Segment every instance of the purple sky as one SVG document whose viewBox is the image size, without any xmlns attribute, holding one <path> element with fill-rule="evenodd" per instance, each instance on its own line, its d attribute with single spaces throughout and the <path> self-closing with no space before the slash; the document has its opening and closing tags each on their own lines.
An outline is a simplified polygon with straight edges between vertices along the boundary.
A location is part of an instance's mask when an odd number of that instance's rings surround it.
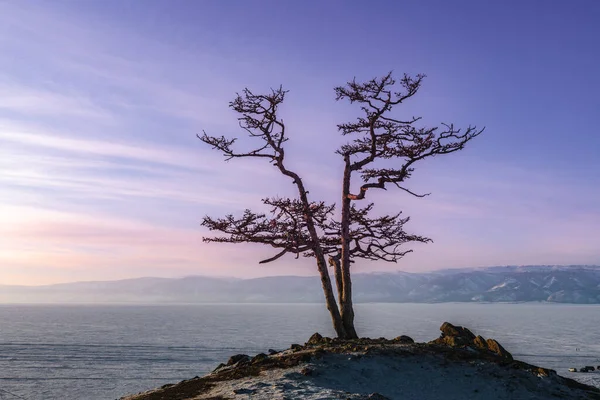
<svg viewBox="0 0 600 400">
<path fill-rule="evenodd" d="M 202 244 L 203 229 L 198 225 L 203 215 L 218 216 L 260 206 L 260 197 L 295 193 L 291 182 L 261 160 L 222 162 L 222 157 L 194 138 L 203 129 L 212 135 L 242 136 L 228 102 L 245 85 L 258 92 L 282 84 L 291 91 L 281 112 L 289 128 L 288 166 L 302 174 L 313 197 L 338 202 L 341 159 L 333 153 L 341 141 L 334 125 L 357 116 L 355 107 L 334 101 L 333 87 L 353 78 L 364 80 L 390 71 L 428 74 L 421 93 L 399 113 L 423 116 L 428 123 L 486 126 L 486 131 L 462 152 L 419 165 L 409 187 L 433 195 L 419 200 L 397 191 L 371 193 L 380 212 L 402 210 L 413 218 L 406 229 L 434 238 L 433 244 L 415 246 L 415 251 L 397 264 L 357 263 L 355 271 L 388 270 L 423 271 L 444 268 L 514 264 L 600 264 L 600 136 L 597 131 L 600 84 L 600 2 L 594 1 L 345 1 L 11 1 L 0 3 L 0 284 L 37 284 L 81 280 L 100 280 L 144 276 L 222 275 L 243 277 L 286 274 L 311 275 L 317 270 L 310 260 L 287 258 L 259 267 L 258 260 L 274 253 L 266 247 Z"/>
</svg>

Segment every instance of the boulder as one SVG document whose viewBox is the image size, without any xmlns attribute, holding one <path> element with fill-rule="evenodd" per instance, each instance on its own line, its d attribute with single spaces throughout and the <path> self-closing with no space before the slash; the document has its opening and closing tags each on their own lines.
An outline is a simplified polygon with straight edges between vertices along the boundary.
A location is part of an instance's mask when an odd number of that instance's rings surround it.
<svg viewBox="0 0 600 400">
<path fill-rule="evenodd" d="M 438 339 L 440 344 L 444 344 L 451 347 L 464 346 L 470 344 L 468 341 L 461 337 L 449 336 L 444 336 Z"/>
<path fill-rule="evenodd" d="M 394 337 L 394 341 L 403 344 L 410 344 L 414 343 L 414 341 L 411 337 L 404 335 L 402 335 L 395 338 Z"/>
<path fill-rule="evenodd" d="M 508 351 L 504 349 L 502 345 L 495 340 L 493 339 L 487 339 L 487 341 L 488 349 L 493 352 L 499 355 L 500 357 L 505 358 L 509 360 L 513 360 L 512 356 Z"/>
<path fill-rule="evenodd" d="M 540 367 L 536 367 L 531 371 L 539 377 L 546 377 L 556 375 L 556 371 L 553 370 Z"/>
<path fill-rule="evenodd" d="M 483 351 L 490 351 L 503 358 L 509 360 L 513 360 L 513 356 L 494 339 L 486 339 L 479 335 L 475 336 L 469 329 L 459 326 L 455 326 L 445 321 L 440 328 L 441 336 L 429 343 L 439 344 L 454 347 L 471 347 Z"/>
<path fill-rule="evenodd" d="M 291 350 L 295 351 L 302 350 L 303 347 L 301 345 L 297 344 L 292 344 L 290 347 Z"/>
<path fill-rule="evenodd" d="M 477 335 L 474 340 L 473 342 L 477 348 L 482 349 L 489 349 L 487 344 L 486 339 L 479 335 Z"/>
<path fill-rule="evenodd" d="M 432 341 L 432 343 L 446 345 L 452 347 L 459 347 L 471 345 L 473 344 L 476 337 L 469 329 L 459 326 L 454 326 L 452 323 L 444 322 L 440 328 L 441 334 L 439 338 Z"/>
<path fill-rule="evenodd" d="M 265 360 L 269 358 L 268 357 L 267 355 L 263 353 L 259 353 L 251 359 L 251 364 L 256 364 L 260 363 Z"/>
<path fill-rule="evenodd" d="M 228 365 L 225 365 L 227 364 L 222 363 L 221 363 L 211 372 L 215 372 Z"/>
<path fill-rule="evenodd" d="M 319 332 L 315 333 L 311 336 L 306 344 L 307 345 L 317 345 L 323 343 L 323 337 L 318 333 Z"/>
<path fill-rule="evenodd" d="M 469 329 L 459 326 L 455 326 L 448 322 L 444 322 L 440 328 L 441 332 L 442 332 L 442 336 L 447 336 L 464 338 L 470 342 L 474 340 L 475 336 Z"/>
<path fill-rule="evenodd" d="M 238 355 L 231 356 L 228 361 L 227 364 L 228 366 L 236 364 L 240 362 L 245 362 L 250 361 L 250 357 L 248 355 L 242 354 L 236 354 Z"/>
</svg>

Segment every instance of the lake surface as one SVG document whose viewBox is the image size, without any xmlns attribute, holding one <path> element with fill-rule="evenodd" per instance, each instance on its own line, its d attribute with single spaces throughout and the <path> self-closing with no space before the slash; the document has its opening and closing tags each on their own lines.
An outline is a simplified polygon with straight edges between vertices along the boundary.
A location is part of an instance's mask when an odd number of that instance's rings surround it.
<svg viewBox="0 0 600 400">
<path fill-rule="evenodd" d="M 2 391 L 8 391 L 28 400 L 49 399 L 80 400 L 112 399 L 207 373 L 232 354 L 243 353 L 253 355 L 271 348 L 280 349 L 288 348 L 291 343 L 304 343 L 316 330 L 325 336 L 334 336 L 325 306 L 320 304 L 224 305 L 117 306 L 81 305 L 0 305 L 0 399 L 18 399 Z M 562 374 L 600 387 L 600 372 L 585 373 L 568 373 L 568 367 L 600 366 L 600 305 L 528 304 L 451 304 L 360 304 L 356 306 L 357 330 L 361 336 L 391 338 L 405 333 L 417 341 L 429 341 L 439 336 L 439 326 L 445 321 L 469 327 L 477 334 L 495 338 L 518 359 L 555 370 Z"/>
</svg>

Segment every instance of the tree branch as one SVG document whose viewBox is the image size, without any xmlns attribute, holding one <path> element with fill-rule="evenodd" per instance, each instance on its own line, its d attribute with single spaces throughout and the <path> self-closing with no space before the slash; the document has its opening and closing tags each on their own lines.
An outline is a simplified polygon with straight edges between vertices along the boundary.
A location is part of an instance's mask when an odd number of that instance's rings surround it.
<svg viewBox="0 0 600 400">
<path fill-rule="evenodd" d="M 463 149 L 467 142 L 481 134 L 484 129 L 479 130 L 474 126 L 469 126 L 462 134 L 460 129 L 455 129 L 453 124 L 442 123 L 440 127 L 427 128 L 414 126 L 422 117 L 413 117 L 408 120 L 389 116 L 393 108 L 416 94 L 419 90 L 425 75 L 410 76 L 405 74 L 398 82 L 399 90 L 394 89 L 397 84 L 391 72 L 381 78 L 372 79 L 363 83 L 357 83 L 355 79 L 344 86 L 335 88 L 337 100 L 346 99 L 353 103 L 359 103 L 364 114 L 354 122 L 337 125 L 343 135 L 360 134 L 361 136 L 342 146 L 338 151 L 345 159 L 358 158 L 349 165 L 351 172 L 360 171 L 364 182 L 357 194 L 348 193 L 347 197 L 351 200 L 361 200 L 365 198 L 367 190 L 376 188 L 385 190 L 387 184 L 393 184 L 397 187 L 414 196 L 423 197 L 428 194 L 419 195 L 400 185 L 411 177 L 415 163 L 421 160 L 444 154 L 449 154 Z M 400 165 L 396 169 L 377 168 L 363 169 L 368 165 L 382 159 L 392 159 L 400 161 Z"/>
</svg>

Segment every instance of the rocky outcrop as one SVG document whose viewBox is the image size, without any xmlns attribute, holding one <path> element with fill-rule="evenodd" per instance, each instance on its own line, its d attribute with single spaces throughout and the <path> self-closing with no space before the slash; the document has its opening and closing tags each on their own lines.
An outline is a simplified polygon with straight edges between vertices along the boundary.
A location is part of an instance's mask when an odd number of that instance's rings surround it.
<svg viewBox="0 0 600 400">
<path fill-rule="evenodd" d="M 500 357 L 505 358 L 511 360 L 513 359 L 512 355 L 506 350 L 504 348 L 500 343 L 493 339 L 487 339 L 487 348 L 491 351 L 499 355 Z"/>
<path fill-rule="evenodd" d="M 429 343 L 443 345 L 454 347 L 468 347 L 483 351 L 489 351 L 504 359 L 513 360 L 512 355 L 499 343 L 493 339 L 486 339 L 480 335 L 475 336 L 469 329 L 461 326 L 456 326 L 448 322 L 445 322 L 440 326 L 441 336 Z"/>
<path fill-rule="evenodd" d="M 479 335 L 478 336 L 477 335 L 473 341 L 473 342 L 477 348 L 483 349 L 487 349 L 488 347 L 488 345 L 486 339 Z"/>
<path fill-rule="evenodd" d="M 463 337 L 469 340 L 474 340 L 475 336 L 469 329 L 459 326 L 455 326 L 448 322 L 444 322 L 440 328 L 441 331 L 444 336 L 457 337 Z"/>
<path fill-rule="evenodd" d="M 267 400 L 277 398 L 299 398 L 313 400 L 327 398 L 341 398 L 355 400 L 425 399 L 432 400 L 462 399 L 483 400 L 494 398 L 540 400 L 559 398 L 578 400 L 600 399 L 600 390 L 557 375 L 555 371 L 539 367 L 515 360 L 496 340 L 474 335 L 469 329 L 445 322 L 441 328 L 441 337 L 429 343 L 416 343 L 409 337 L 404 335 L 391 339 L 380 338 L 376 339 L 363 338 L 351 340 L 329 339 L 317 333 L 312 336 L 304 346 L 296 344 L 290 349 L 268 355 L 261 353 L 251 358 L 244 354 L 233 355 L 226 364 L 222 364 L 210 374 L 163 386 L 158 389 L 123 398 L 121 400 L 189 400 L 246 399 Z"/>
<path fill-rule="evenodd" d="M 473 344 L 476 337 L 469 329 L 459 326 L 452 325 L 451 323 L 445 322 L 440 326 L 441 335 L 439 339 L 434 340 L 435 343 L 440 344 L 444 344 L 453 347 L 458 347 L 465 346 Z"/>
<path fill-rule="evenodd" d="M 324 344 L 328 343 L 332 340 L 328 337 L 324 337 L 317 332 L 312 335 L 306 343 L 305 345 L 312 345 L 312 346 Z"/>
<path fill-rule="evenodd" d="M 306 343 L 308 345 L 312 345 L 319 344 L 322 342 L 323 338 L 324 337 L 317 332 L 313 334 Z"/>
</svg>

